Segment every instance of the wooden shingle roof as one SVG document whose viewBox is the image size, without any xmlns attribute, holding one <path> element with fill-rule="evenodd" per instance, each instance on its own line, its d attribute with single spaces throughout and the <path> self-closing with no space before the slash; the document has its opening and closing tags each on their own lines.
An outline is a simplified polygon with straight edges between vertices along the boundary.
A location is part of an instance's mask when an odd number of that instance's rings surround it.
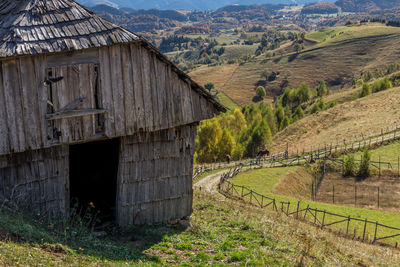
<svg viewBox="0 0 400 267">
<path fill-rule="evenodd" d="M 92 47 L 97 47 L 130 42 L 140 39 L 140 37 L 96 15 L 74 1 L 68 0 L 0 0 L 0 58 L 27 55 L 85 49 Z"/>
</svg>

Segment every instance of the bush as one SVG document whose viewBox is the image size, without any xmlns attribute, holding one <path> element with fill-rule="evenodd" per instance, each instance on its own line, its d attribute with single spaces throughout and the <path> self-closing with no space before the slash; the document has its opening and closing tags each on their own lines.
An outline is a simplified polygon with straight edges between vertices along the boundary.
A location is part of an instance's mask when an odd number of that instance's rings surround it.
<svg viewBox="0 0 400 267">
<path fill-rule="evenodd" d="M 372 92 L 377 92 L 392 88 L 393 86 L 389 79 L 388 78 L 384 78 L 384 79 L 377 81 L 373 84 L 372 88 Z"/>
<path fill-rule="evenodd" d="M 353 155 L 349 155 L 344 158 L 343 175 L 344 176 L 354 176 L 355 172 L 355 162 L 354 157 Z"/>
<path fill-rule="evenodd" d="M 370 176 L 370 162 L 371 156 L 369 151 L 368 148 L 366 148 L 363 153 L 361 157 L 361 161 L 357 176 L 361 178 L 365 178 Z"/>
<path fill-rule="evenodd" d="M 363 86 L 361 91 L 359 95 L 359 97 L 364 97 L 371 94 L 372 92 L 370 85 L 367 83 L 363 83 Z"/>
<path fill-rule="evenodd" d="M 259 98 L 263 99 L 266 95 L 266 91 L 264 87 L 260 86 L 259 87 L 258 86 L 256 90 L 256 94 Z"/>
<path fill-rule="evenodd" d="M 210 82 L 208 84 L 207 82 L 204 86 L 204 88 L 208 90 L 208 91 L 212 91 L 210 90 L 214 89 L 214 84 Z"/>
</svg>

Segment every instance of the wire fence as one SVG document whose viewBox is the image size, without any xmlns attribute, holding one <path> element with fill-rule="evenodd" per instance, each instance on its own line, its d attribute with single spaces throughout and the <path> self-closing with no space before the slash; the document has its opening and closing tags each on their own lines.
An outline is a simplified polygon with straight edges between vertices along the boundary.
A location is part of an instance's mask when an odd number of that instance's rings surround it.
<svg viewBox="0 0 400 267">
<path fill-rule="evenodd" d="M 351 238 L 359 240 L 363 242 L 391 245 L 397 248 L 400 235 L 400 228 L 390 226 L 374 221 L 359 218 L 349 215 L 347 216 L 312 207 L 308 204 L 305 208 L 300 201 L 293 202 L 280 200 L 278 198 L 266 196 L 244 186 L 236 185 L 228 180 L 239 173 L 242 169 L 236 168 L 222 175 L 218 187 L 221 192 L 230 197 L 235 197 L 243 200 L 262 208 L 269 208 L 284 215 L 308 222 L 323 229 L 330 229 L 335 232 Z"/>
</svg>

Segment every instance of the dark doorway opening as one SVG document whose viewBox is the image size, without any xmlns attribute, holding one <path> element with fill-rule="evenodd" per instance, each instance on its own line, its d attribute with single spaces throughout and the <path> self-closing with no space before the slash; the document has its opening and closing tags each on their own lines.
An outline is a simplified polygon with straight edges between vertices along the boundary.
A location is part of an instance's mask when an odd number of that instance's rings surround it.
<svg viewBox="0 0 400 267">
<path fill-rule="evenodd" d="M 97 222 L 102 223 L 110 221 L 115 221 L 116 209 L 117 185 L 117 181 L 119 158 L 119 139 L 108 140 L 70 146 L 69 162 L 70 166 L 70 190 L 71 208 L 76 210 L 79 215 L 87 214 L 89 209 L 94 216 L 96 213 Z"/>
</svg>

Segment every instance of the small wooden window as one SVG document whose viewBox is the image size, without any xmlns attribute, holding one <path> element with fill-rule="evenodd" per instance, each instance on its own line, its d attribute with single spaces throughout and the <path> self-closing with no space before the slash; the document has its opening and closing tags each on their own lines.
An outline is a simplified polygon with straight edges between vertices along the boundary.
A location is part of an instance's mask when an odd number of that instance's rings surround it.
<svg viewBox="0 0 400 267">
<path fill-rule="evenodd" d="M 104 132 L 104 114 L 105 110 L 102 107 L 102 99 L 99 78 L 99 64 L 76 64 L 74 65 L 64 66 L 48 68 L 46 81 L 44 82 L 48 89 L 48 105 L 46 118 L 49 123 L 49 138 L 56 142 L 62 141 L 63 143 L 84 140 L 91 138 Z"/>
</svg>

